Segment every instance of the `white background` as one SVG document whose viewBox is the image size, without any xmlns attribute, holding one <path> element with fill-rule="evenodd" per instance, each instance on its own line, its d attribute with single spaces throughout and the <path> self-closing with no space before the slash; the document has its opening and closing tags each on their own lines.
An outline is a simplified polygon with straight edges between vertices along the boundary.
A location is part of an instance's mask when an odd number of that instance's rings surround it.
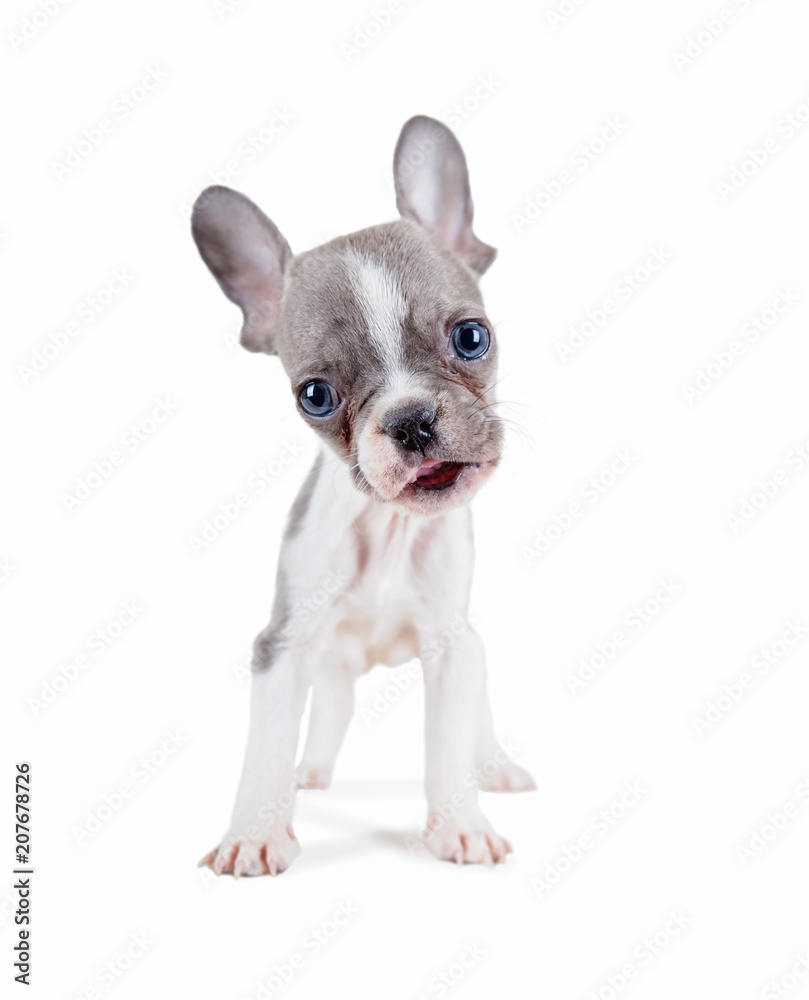
<svg viewBox="0 0 809 1000">
<path fill-rule="evenodd" d="M 224 14 L 212 3 L 73 0 L 19 44 L 35 0 L 3 8 L 2 369 L 3 464 L 0 594 L 4 674 L 0 977 L 12 983 L 13 762 L 29 759 L 33 774 L 33 987 L 26 996 L 253 998 L 276 995 L 272 967 L 304 956 L 283 996 L 597 998 L 766 997 L 770 980 L 797 998 L 809 991 L 789 970 L 809 945 L 807 915 L 807 638 L 802 635 L 765 671 L 755 666 L 792 623 L 809 626 L 806 517 L 809 465 L 795 450 L 809 439 L 806 363 L 809 124 L 805 4 L 800 0 L 736 3 L 718 38 L 688 43 L 723 9 L 719 0 L 584 2 L 554 20 L 561 3 L 401 2 L 377 31 L 371 2 L 242 3 Z M 296 414 L 277 359 L 252 356 L 233 345 L 240 320 L 196 255 L 186 208 L 217 175 L 258 202 L 297 249 L 394 216 L 389 162 L 401 123 L 418 112 L 452 123 L 468 155 L 479 235 L 500 252 L 482 287 L 501 342 L 503 412 L 518 423 L 502 470 L 475 503 L 478 562 L 471 617 L 486 641 L 496 723 L 540 788 L 529 796 L 485 796 L 484 808 L 516 853 L 497 869 L 456 868 L 406 848 L 423 821 L 421 680 L 371 724 L 354 719 L 331 791 L 303 793 L 295 826 L 304 852 L 283 878 L 233 881 L 194 868 L 226 828 L 246 736 L 248 646 L 268 617 L 282 522 L 317 448 Z M 191 549 L 205 522 L 246 489 L 251 504 L 201 553 Z M 627 642 L 575 695 L 566 679 L 619 629 Z M 557 347 L 610 297 L 616 312 L 563 362 Z M 116 449 L 125 461 L 70 511 L 64 498 Z M 635 781 L 645 793 L 603 836 L 590 823 Z M 614 288 L 656 248 L 670 259 L 628 299 Z M 302 451 L 260 495 L 245 485 L 291 441 Z M 623 450 L 634 460 L 592 503 L 581 492 Z M 108 116 L 115 127 L 68 172 L 55 166 Z M 754 343 L 747 327 L 782 291 L 796 300 Z M 717 187 L 771 136 L 778 143 L 731 194 Z M 527 226 L 518 217 L 565 168 L 573 179 Z M 347 903 L 357 912 L 322 948 L 308 938 Z M 529 550 L 575 501 L 582 511 L 540 556 Z M 484 952 L 449 988 L 436 981 L 470 945 Z M 381 667 L 359 683 L 360 710 L 392 680 Z M 744 353 L 705 374 L 700 395 L 683 391 L 736 340 Z M 673 910 L 684 914 L 684 930 L 643 950 Z M 122 270 L 130 277 L 99 313 L 88 303 Z M 724 700 L 700 735 L 695 724 L 726 685 L 743 697 Z M 277 132 L 251 160 L 242 144 L 275 121 Z M 737 848 L 774 833 L 768 815 L 784 827 L 745 863 Z M 585 832 L 593 844 L 574 866 L 559 860 Z M 153 67 L 166 77 L 150 93 L 134 90 Z M 128 627 L 112 626 L 126 601 L 141 609 Z M 106 821 L 79 844 L 77 833 L 100 810 Z M 597 140 L 611 117 L 622 135 L 602 148 Z M 661 579 L 677 589 L 666 605 L 653 603 Z M 126 953 L 137 933 L 150 943 L 134 962 Z M 159 426 L 148 421 L 160 399 L 173 410 Z M 185 741 L 170 757 L 160 756 L 169 732 Z M 772 495 L 741 506 L 766 481 Z M 625 622 L 648 601 L 642 628 Z M 787 114 L 805 121 L 788 137 Z M 122 118 L 122 94 L 137 104 Z M 137 765 L 154 754 L 151 776 Z"/>
</svg>

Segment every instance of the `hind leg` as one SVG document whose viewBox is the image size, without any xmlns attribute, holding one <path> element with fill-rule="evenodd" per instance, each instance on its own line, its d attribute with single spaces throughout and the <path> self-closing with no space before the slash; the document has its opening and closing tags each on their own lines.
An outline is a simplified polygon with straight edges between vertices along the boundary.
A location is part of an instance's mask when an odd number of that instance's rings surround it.
<svg viewBox="0 0 809 1000">
<path fill-rule="evenodd" d="M 529 772 L 509 759 L 507 751 L 501 747 L 495 735 L 492 714 L 487 691 L 484 686 L 479 702 L 478 735 L 476 762 L 480 775 L 481 789 L 488 791 L 519 791 L 536 790 L 536 785 Z"/>
<path fill-rule="evenodd" d="M 296 771 L 296 777 L 299 787 L 310 789 L 326 789 L 330 784 L 336 759 L 352 716 L 354 707 L 354 684 L 357 674 L 352 663 L 345 660 L 322 662 L 313 685 L 312 704 L 306 743 L 301 761 Z"/>
</svg>

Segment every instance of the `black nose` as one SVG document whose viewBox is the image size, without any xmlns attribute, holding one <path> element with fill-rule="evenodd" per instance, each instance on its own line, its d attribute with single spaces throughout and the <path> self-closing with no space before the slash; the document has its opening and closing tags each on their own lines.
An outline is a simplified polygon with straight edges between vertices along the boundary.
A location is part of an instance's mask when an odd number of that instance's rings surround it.
<svg viewBox="0 0 809 1000">
<path fill-rule="evenodd" d="M 398 409 L 388 414 L 382 429 L 389 436 L 400 443 L 403 449 L 410 452 L 419 451 L 423 453 L 425 448 L 433 439 L 433 426 L 436 416 L 435 409 L 421 406 Z"/>
</svg>

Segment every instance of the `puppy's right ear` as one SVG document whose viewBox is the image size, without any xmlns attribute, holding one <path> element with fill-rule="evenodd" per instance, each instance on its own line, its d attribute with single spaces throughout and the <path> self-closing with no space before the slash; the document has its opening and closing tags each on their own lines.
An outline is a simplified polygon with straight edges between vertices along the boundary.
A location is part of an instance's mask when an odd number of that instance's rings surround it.
<svg viewBox="0 0 809 1000">
<path fill-rule="evenodd" d="M 213 186 L 203 191 L 194 204 L 192 215 L 192 233 L 200 254 L 229 299 L 242 309 L 244 321 L 241 333 L 241 344 L 249 351 L 275 353 L 274 340 L 277 313 L 283 287 L 284 274 L 292 255 L 289 245 L 275 226 L 252 201 L 235 191 L 223 186 Z"/>
</svg>

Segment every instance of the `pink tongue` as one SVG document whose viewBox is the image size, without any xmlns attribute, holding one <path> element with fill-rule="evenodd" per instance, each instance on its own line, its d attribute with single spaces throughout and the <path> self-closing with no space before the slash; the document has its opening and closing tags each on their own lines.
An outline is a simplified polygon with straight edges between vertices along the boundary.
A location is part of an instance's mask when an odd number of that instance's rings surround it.
<svg viewBox="0 0 809 1000">
<path fill-rule="evenodd" d="M 413 475 L 410 480 L 410 482 L 414 482 L 418 479 L 429 475 L 438 467 L 444 464 L 444 460 L 426 460 L 421 466 Z"/>
</svg>

